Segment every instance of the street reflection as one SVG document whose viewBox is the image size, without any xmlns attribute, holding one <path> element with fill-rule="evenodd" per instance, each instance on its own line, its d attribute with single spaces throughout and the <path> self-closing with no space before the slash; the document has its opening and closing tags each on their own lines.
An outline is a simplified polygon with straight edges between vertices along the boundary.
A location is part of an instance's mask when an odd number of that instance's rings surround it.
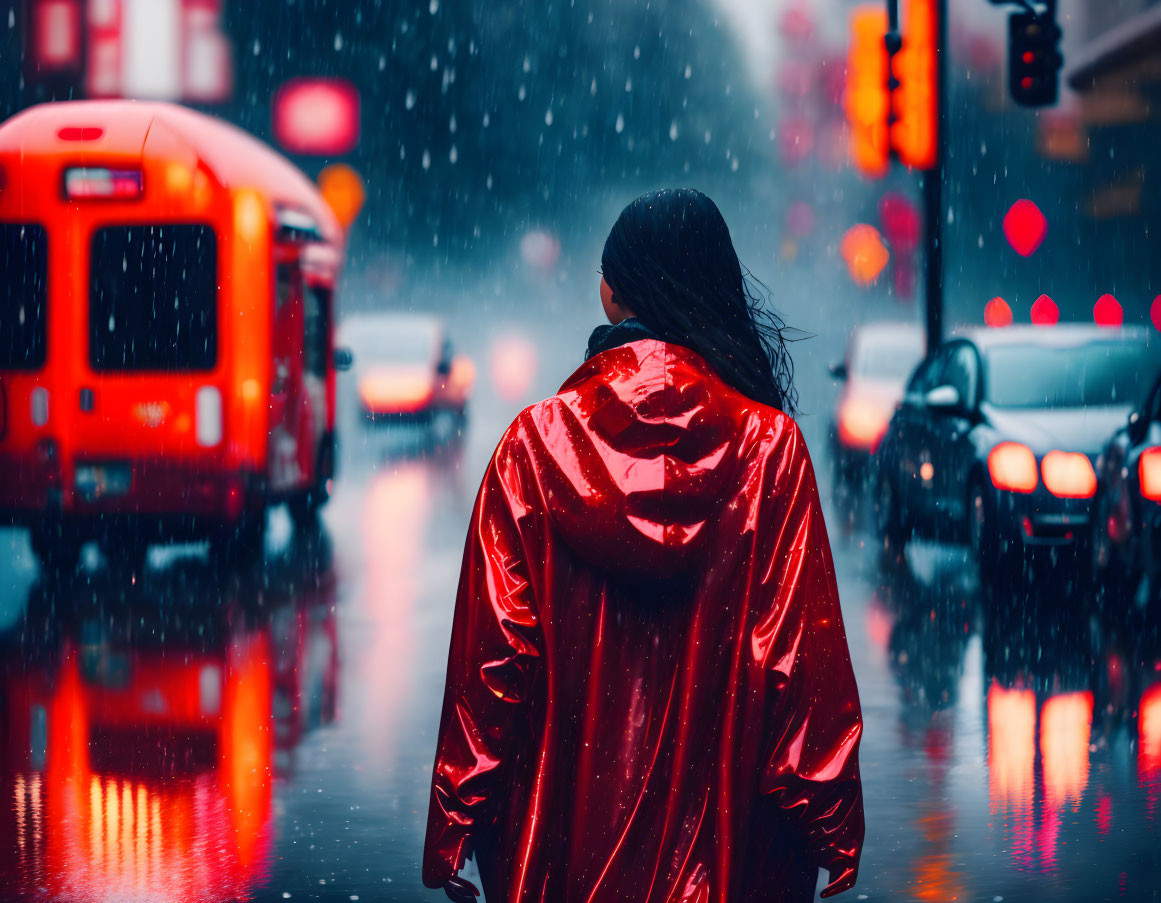
<svg viewBox="0 0 1161 903">
<path fill-rule="evenodd" d="M 965 713 L 975 709 L 974 692 L 981 692 L 984 730 L 980 736 L 987 780 L 987 830 L 1006 860 L 1024 874 L 1045 876 L 1070 871 L 1075 881 L 1085 839 L 1152 828 L 1161 795 L 1161 657 L 1157 634 L 1117 611 L 1103 610 L 1054 581 L 1048 571 L 1022 592 L 965 579 L 952 553 L 940 550 L 923 562 L 911 561 L 882 569 L 880 587 L 868 606 L 868 630 L 876 646 L 885 647 L 898 690 L 902 747 L 915 755 L 904 759 L 903 780 L 920 782 L 927 790 L 908 810 L 915 852 L 910 861 L 912 897 L 923 900 L 963 899 L 972 894 L 957 837 L 972 817 L 950 789 L 949 773 L 977 755 L 964 746 Z M 1118 776 L 1131 768 L 1145 791 L 1144 808 L 1124 805 Z M 972 659 L 976 641 L 981 655 Z"/>
<path fill-rule="evenodd" d="M 36 586 L 30 593 L 24 620 L 0 639 L 8 654 L 0 688 L 3 749 L 0 770 L 7 805 L 0 808 L 0 834 L 13 837 L 16 862 L 2 868 L 15 879 L 4 895 L 93 901 L 133 899 L 248 899 L 265 878 L 272 840 L 273 783 L 293 770 L 293 751 L 307 731 L 335 718 L 338 660 L 329 538 L 317 529 L 295 537 L 289 549 L 254 572 L 221 574 L 199 559 L 181 559 L 130 588 L 98 583 L 61 593 Z"/>
</svg>

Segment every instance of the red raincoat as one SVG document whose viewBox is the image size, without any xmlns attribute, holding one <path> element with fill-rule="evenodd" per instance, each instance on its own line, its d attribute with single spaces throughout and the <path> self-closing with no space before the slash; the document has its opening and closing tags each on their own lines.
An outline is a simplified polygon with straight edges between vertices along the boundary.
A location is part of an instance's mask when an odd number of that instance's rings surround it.
<svg viewBox="0 0 1161 903">
<path fill-rule="evenodd" d="M 474 850 L 489 903 L 632 901 L 642 903 L 809 900 L 820 868 L 856 870 L 865 829 L 857 757 L 861 718 L 813 468 L 794 420 L 731 389 L 694 351 L 648 338 L 598 353 L 573 374 L 557 395 L 522 412 L 505 433 L 485 474 L 470 524 L 455 613 L 423 864 L 424 883 L 439 888 Z"/>
</svg>

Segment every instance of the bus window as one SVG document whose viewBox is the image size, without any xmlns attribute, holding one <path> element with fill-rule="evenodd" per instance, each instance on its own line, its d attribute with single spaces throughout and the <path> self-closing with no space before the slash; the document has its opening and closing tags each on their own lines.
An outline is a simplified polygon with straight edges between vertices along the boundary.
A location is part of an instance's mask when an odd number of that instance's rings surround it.
<svg viewBox="0 0 1161 903">
<path fill-rule="evenodd" d="M 37 224 L 18 224 L 0 223 L 0 369 L 31 370 L 39 368 L 45 363 L 47 346 L 47 242 L 45 228 Z"/>
<path fill-rule="evenodd" d="M 304 298 L 305 307 L 304 338 L 305 368 L 308 373 L 324 379 L 327 372 L 327 361 L 329 326 L 329 317 L 331 293 L 329 289 L 313 286 L 306 291 Z"/>
<path fill-rule="evenodd" d="M 164 225 L 106 227 L 95 232 L 92 244 L 90 291 L 90 362 L 96 371 L 143 370 L 175 371 L 212 369 L 217 359 L 217 276 L 216 237 L 208 225 L 168 224 Z"/>
</svg>

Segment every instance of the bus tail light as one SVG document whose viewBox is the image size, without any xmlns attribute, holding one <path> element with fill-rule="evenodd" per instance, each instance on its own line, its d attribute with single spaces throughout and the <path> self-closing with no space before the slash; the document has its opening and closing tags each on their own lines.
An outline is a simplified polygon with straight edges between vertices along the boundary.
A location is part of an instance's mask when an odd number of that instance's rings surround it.
<svg viewBox="0 0 1161 903">
<path fill-rule="evenodd" d="M 1085 454 L 1065 452 L 1055 450 L 1047 453 L 1041 463 L 1041 473 L 1045 486 L 1053 495 L 1063 498 L 1090 498 L 1095 495 L 1097 484 L 1096 477 L 1091 463 Z"/>
<path fill-rule="evenodd" d="M 64 175 L 65 197 L 70 200 L 85 199 L 123 199 L 140 197 L 143 192 L 143 178 L 141 170 L 131 170 L 85 167 L 72 167 L 66 169 Z"/>
<path fill-rule="evenodd" d="M 1138 467 L 1138 471 L 1141 495 L 1148 500 L 1161 502 L 1161 446 L 1154 446 L 1145 449 L 1141 454 Z"/>
<path fill-rule="evenodd" d="M 195 433 L 198 446 L 211 447 L 218 445 L 221 441 L 223 433 L 222 404 L 221 393 L 216 386 L 202 386 L 197 390 L 195 404 Z"/>
<path fill-rule="evenodd" d="M 994 486 L 998 489 L 1022 493 L 1032 493 L 1039 483 L 1035 456 L 1027 445 L 1015 442 L 1001 442 L 992 449 L 988 457 L 988 471 Z"/>
</svg>

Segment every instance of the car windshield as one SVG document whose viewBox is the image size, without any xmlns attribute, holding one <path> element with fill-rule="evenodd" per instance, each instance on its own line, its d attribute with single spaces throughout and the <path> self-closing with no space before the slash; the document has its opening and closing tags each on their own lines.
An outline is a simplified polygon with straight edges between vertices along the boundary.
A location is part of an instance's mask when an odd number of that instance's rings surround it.
<svg viewBox="0 0 1161 903">
<path fill-rule="evenodd" d="M 861 342 L 856 354 L 853 368 L 856 375 L 866 379 L 899 382 L 904 382 L 922 355 L 922 344 L 916 341 L 904 340 L 901 336 L 892 339 Z"/>
<path fill-rule="evenodd" d="M 986 352 L 988 401 L 998 407 L 1039 408 L 1132 405 L 1155 377 L 1159 361 L 1155 350 L 1143 342 L 1137 343 L 1101 341 L 1078 347 L 1044 347 L 1032 345 L 1006 345 L 990 349 Z"/>
</svg>

